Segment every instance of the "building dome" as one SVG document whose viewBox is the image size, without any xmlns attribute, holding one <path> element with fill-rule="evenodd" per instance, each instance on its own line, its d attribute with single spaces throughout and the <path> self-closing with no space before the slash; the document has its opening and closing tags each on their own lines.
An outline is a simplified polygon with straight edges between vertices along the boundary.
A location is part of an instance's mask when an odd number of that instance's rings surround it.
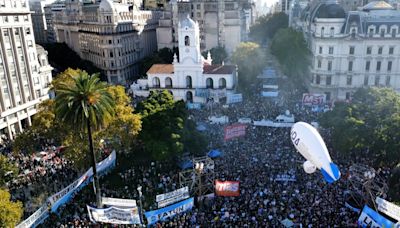
<svg viewBox="0 0 400 228">
<path fill-rule="evenodd" d="M 189 28 L 195 28 L 196 23 L 189 17 L 189 16 L 188 14 L 180 23 L 182 28 L 188 27 Z"/>
<path fill-rule="evenodd" d="M 315 14 L 315 17 L 313 18 L 345 18 L 345 12 L 343 8 L 339 5 L 334 3 L 329 4 L 329 3 L 325 4 L 321 4 L 318 8 Z"/>
<path fill-rule="evenodd" d="M 114 7 L 113 2 L 112 0 L 102 0 L 99 6 L 100 11 L 113 11 Z"/>
</svg>

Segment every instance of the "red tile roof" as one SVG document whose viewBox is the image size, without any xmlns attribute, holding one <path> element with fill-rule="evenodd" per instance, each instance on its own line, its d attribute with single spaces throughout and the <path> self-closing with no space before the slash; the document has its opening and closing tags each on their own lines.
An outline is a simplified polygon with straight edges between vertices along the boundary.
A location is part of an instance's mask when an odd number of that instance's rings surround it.
<svg viewBox="0 0 400 228">
<path fill-rule="evenodd" d="M 146 72 L 149 74 L 161 74 L 159 73 L 166 74 L 172 74 L 174 73 L 174 69 L 173 64 L 155 64 Z"/>
<path fill-rule="evenodd" d="M 233 65 L 204 65 L 203 68 L 203 73 L 206 74 L 232 74 L 236 69 L 237 68 Z"/>
</svg>

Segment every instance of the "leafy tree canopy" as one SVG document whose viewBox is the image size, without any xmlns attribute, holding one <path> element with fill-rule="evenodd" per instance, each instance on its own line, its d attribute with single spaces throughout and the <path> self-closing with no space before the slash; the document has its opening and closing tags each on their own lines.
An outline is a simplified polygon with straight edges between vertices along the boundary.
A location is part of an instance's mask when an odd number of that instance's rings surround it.
<svg viewBox="0 0 400 228">
<path fill-rule="evenodd" d="M 310 57 L 310 52 L 308 48 L 305 40 L 302 33 L 290 28 L 285 29 L 281 29 L 274 35 L 271 46 L 271 52 L 278 60 L 284 73 L 288 76 L 291 81 L 297 84 L 304 85 L 309 79 L 309 67 L 311 62 Z"/>
<path fill-rule="evenodd" d="M 276 33 L 279 29 L 287 28 L 288 26 L 288 17 L 285 13 L 281 12 L 277 13 L 262 16 L 258 18 L 257 18 L 256 22 L 250 29 L 250 37 L 251 37 L 255 40 L 260 43 L 265 43 L 267 39 L 271 39 Z"/>
<path fill-rule="evenodd" d="M 232 62 L 238 66 L 239 90 L 245 92 L 250 89 L 249 85 L 256 82 L 256 78 L 262 71 L 265 66 L 265 56 L 258 44 L 251 42 L 241 42 L 235 50 L 232 55 Z"/>
<path fill-rule="evenodd" d="M 22 202 L 13 202 L 10 200 L 11 196 L 9 192 L 3 189 L 0 189 L 0 227 L 15 227 L 19 221 L 20 221 L 23 214 Z"/>
<path fill-rule="evenodd" d="M 194 154 L 199 154 L 201 150 L 203 153 L 206 145 L 203 136 L 196 132 L 193 121 L 187 119 L 188 114 L 183 101 L 174 101 L 173 96 L 167 91 L 165 90 L 161 92 L 151 92 L 148 99 L 138 104 L 137 110 L 142 116 L 142 130 L 139 135 L 139 139 L 143 142 L 145 153 L 154 159 L 162 160 L 175 158 L 185 152 L 190 152 Z"/>
<path fill-rule="evenodd" d="M 398 152 L 400 148 L 400 132 L 397 130 L 400 129 L 400 96 L 394 90 L 386 88 L 361 88 L 355 92 L 351 103 L 342 103 L 335 105 L 333 111 L 325 113 L 320 120 L 322 126 L 331 130 L 334 149 L 347 156 L 359 155 L 370 158 L 376 166 L 387 166 L 392 167 L 400 162 L 400 153 Z"/>
<path fill-rule="evenodd" d="M 58 143 L 66 147 L 64 154 L 73 161 L 77 168 L 81 169 L 85 169 L 89 163 L 90 155 L 85 132 L 78 131 L 70 126 L 62 122 L 56 118 L 54 100 L 46 100 L 40 104 L 38 112 L 34 117 L 32 127 L 17 136 L 13 145 L 13 151 L 19 151 L 24 150 L 28 152 L 32 152 L 37 151 L 46 140 Z M 93 132 L 94 147 L 97 151 L 102 144 L 101 142 L 105 141 L 118 151 L 124 150 L 128 151 L 132 150 L 135 139 L 141 129 L 141 124 L 140 115 L 134 113 L 129 96 L 125 93 L 125 89 L 121 86 L 109 85 L 107 89 L 115 103 L 115 114 L 108 122 L 107 127 L 99 129 Z M 53 88 L 56 94 L 61 83 L 67 84 L 73 82 L 73 77 L 76 77 L 82 71 L 78 69 L 74 70 L 70 68 L 63 72 L 52 82 Z"/>
<path fill-rule="evenodd" d="M 211 55 L 213 61 L 211 62 L 214 64 L 222 64 L 222 62 L 226 60 L 228 56 L 226 51 L 224 47 L 222 46 L 218 46 L 206 51 L 202 52 L 203 57 L 206 59 L 209 51 Z"/>
<path fill-rule="evenodd" d="M 18 167 L 14 165 L 11 161 L 9 161 L 7 157 L 1 154 L 0 155 L 0 187 L 1 187 L 5 186 L 6 182 L 10 181 L 15 178 L 18 174 Z"/>
</svg>

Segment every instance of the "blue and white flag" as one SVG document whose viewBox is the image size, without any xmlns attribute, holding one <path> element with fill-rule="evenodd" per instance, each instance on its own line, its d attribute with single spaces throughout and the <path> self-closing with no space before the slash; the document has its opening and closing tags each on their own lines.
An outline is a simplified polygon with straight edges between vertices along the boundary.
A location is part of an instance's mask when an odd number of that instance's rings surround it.
<svg viewBox="0 0 400 228">
<path fill-rule="evenodd" d="M 358 220 L 358 225 L 361 227 L 380 227 L 385 228 L 390 227 L 394 227 L 394 223 L 384 217 L 377 212 L 366 205 L 365 205 L 361 214 Z"/>
<path fill-rule="evenodd" d="M 51 207 L 51 212 L 56 212 L 58 208 L 66 203 L 73 198 L 73 196 L 91 181 L 93 176 L 93 171 L 91 167 L 88 171 L 79 178 L 65 188 L 53 195 L 48 198 L 48 203 Z M 97 171 L 99 176 L 103 175 L 110 170 L 115 166 L 116 158 L 116 153 L 114 150 L 107 158 L 96 164 Z"/>
<path fill-rule="evenodd" d="M 188 199 L 169 206 L 160 209 L 147 212 L 145 212 L 145 215 L 149 225 L 156 223 L 158 221 L 162 221 L 168 218 L 172 217 L 176 215 L 192 209 L 194 205 L 194 199 L 193 197 Z"/>
<path fill-rule="evenodd" d="M 37 226 L 43 222 L 49 215 L 49 212 L 46 204 L 44 204 L 34 213 L 25 220 L 15 227 L 18 228 L 28 228 L 32 227 L 33 228 Z"/>
</svg>

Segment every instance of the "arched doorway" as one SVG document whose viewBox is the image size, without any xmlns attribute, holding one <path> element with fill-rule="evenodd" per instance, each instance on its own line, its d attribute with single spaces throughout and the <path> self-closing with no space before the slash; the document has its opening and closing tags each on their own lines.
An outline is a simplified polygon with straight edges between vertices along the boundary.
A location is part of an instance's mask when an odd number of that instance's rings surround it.
<svg viewBox="0 0 400 228">
<path fill-rule="evenodd" d="M 170 77 L 167 77 L 165 80 L 165 88 L 172 88 L 173 87 L 172 80 Z"/>
<path fill-rule="evenodd" d="M 193 102 L 193 93 L 191 91 L 187 91 L 186 96 L 186 101 L 189 102 Z"/>
<path fill-rule="evenodd" d="M 219 81 L 219 88 L 221 89 L 226 88 L 226 79 L 224 78 L 220 78 Z"/>
<path fill-rule="evenodd" d="M 213 79 L 211 78 L 207 78 L 206 81 L 206 88 L 212 88 L 210 89 L 214 88 L 213 83 Z"/>
<path fill-rule="evenodd" d="M 153 78 L 153 87 L 156 88 L 160 88 L 160 79 L 158 77 L 154 77 L 156 78 Z"/>
</svg>

